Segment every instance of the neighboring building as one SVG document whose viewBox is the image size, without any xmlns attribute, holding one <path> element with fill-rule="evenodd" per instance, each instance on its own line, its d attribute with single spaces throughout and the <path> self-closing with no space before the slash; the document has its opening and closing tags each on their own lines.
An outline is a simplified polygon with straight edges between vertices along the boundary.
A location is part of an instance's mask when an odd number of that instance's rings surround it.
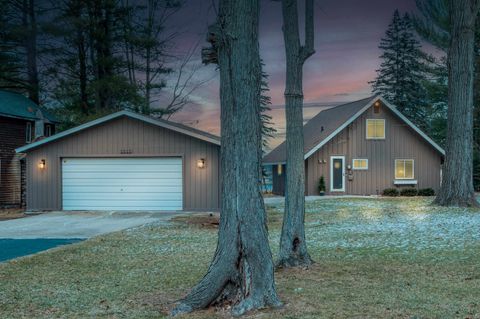
<svg viewBox="0 0 480 319">
<path fill-rule="evenodd" d="M 27 98 L 22 95 L 17 93 L 0 90 L 0 207 L 19 206 L 22 204 L 22 168 L 21 155 L 15 153 L 15 149 L 44 136 L 48 136 L 54 134 L 56 121 L 54 117 Z"/>
<path fill-rule="evenodd" d="M 322 111 L 304 126 L 304 149 L 306 180 L 306 195 L 317 195 L 319 178 L 324 175 L 327 194 L 345 194 L 368 195 L 381 194 L 384 189 L 395 187 L 410 187 L 439 189 L 441 178 L 441 169 L 445 151 L 413 124 L 392 105 L 380 97 L 369 97 L 369 98 L 341 105 Z M 284 196 L 286 161 L 286 146 L 284 142 L 264 157 L 264 165 L 273 166 L 273 192 Z"/>
<path fill-rule="evenodd" d="M 18 149 L 18 153 L 26 153 L 27 205 L 27 210 L 76 210 L 171 211 L 191 210 L 218 211 L 220 203 L 219 170 L 220 139 L 213 135 L 185 126 L 167 121 L 155 119 L 127 111 L 122 111 L 87 123 Z"/>
</svg>

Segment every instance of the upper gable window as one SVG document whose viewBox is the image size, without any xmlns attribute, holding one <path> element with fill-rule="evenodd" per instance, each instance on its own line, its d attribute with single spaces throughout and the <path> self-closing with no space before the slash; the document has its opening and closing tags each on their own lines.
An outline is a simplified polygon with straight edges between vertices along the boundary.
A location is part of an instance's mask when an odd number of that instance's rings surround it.
<svg viewBox="0 0 480 319">
<path fill-rule="evenodd" d="M 366 121 L 366 125 L 367 129 L 366 136 L 367 139 L 385 139 L 385 120 L 383 119 L 367 119 Z"/>
</svg>

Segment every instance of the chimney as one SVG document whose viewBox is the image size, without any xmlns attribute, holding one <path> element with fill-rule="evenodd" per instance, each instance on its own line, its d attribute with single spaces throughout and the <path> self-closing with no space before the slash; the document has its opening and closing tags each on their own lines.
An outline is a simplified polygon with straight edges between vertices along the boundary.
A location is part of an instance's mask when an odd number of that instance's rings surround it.
<svg viewBox="0 0 480 319">
<path fill-rule="evenodd" d="M 36 113 L 35 128 L 35 140 L 39 138 L 44 137 L 44 132 L 45 122 L 44 117 L 41 111 L 39 110 L 38 109 Z"/>
</svg>

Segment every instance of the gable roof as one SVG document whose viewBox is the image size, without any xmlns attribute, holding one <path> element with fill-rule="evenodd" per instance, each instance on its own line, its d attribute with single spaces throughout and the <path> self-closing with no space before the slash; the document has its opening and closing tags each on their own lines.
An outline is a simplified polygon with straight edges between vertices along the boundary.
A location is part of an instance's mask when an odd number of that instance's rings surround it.
<svg viewBox="0 0 480 319">
<path fill-rule="evenodd" d="M 44 119 L 50 122 L 58 123 L 58 121 L 55 117 L 46 110 L 36 104 L 32 101 L 21 94 L 9 91 L 0 90 L 0 116 L 10 117 L 15 118 L 25 119 L 34 121 L 41 118 L 38 115 L 38 111 L 40 111 Z"/>
<path fill-rule="evenodd" d="M 208 142 L 218 145 L 220 145 L 220 138 L 212 134 L 193 128 L 181 124 L 159 119 L 157 119 L 129 111 L 123 110 L 89 122 L 43 139 L 16 149 L 16 153 L 22 153 L 38 147 L 45 144 L 52 142 L 73 134 L 87 129 L 123 116 L 139 120 L 147 123 L 174 131 Z"/>
<path fill-rule="evenodd" d="M 364 99 L 337 106 L 320 112 L 304 125 L 304 159 L 308 158 L 355 120 L 374 104 L 374 102 L 379 100 L 404 122 L 424 139 L 441 154 L 445 156 L 445 151 L 436 143 L 418 128 L 390 103 L 380 96 L 373 96 Z M 263 164 L 280 164 L 286 162 L 286 143 L 284 141 L 264 157 Z"/>
</svg>

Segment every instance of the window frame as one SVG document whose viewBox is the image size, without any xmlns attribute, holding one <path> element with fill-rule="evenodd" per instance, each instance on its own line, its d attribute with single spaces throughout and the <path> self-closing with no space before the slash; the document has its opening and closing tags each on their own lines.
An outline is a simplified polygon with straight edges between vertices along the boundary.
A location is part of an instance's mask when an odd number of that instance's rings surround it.
<svg viewBox="0 0 480 319">
<path fill-rule="evenodd" d="M 366 119 L 366 139 L 369 140 L 385 140 L 386 132 L 386 123 L 385 119 L 375 119 L 369 118 L 371 119 Z M 382 121 L 383 123 L 383 129 L 384 127 L 383 133 L 383 137 L 369 137 L 368 134 L 368 129 L 369 121 L 373 121 L 377 122 L 378 121 Z M 376 129 L 375 130 L 376 132 Z"/>
<path fill-rule="evenodd" d="M 51 125 L 47 124 L 46 126 L 45 124 L 45 137 L 50 137 L 52 134 L 52 129 Z"/>
<path fill-rule="evenodd" d="M 369 168 L 369 162 L 367 158 L 353 158 L 352 161 L 352 170 L 368 170 Z M 365 161 L 366 163 L 366 167 L 364 168 L 362 167 L 356 168 L 354 163 L 356 162 L 354 161 Z"/>
<path fill-rule="evenodd" d="M 32 141 L 32 124 L 31 122 L 27 122 L 26 125 L 25 139 L 26 143 L 31 143 Z"/>
<path fill-rule="evenodd" d="M 395 180 L 414 180 L 415 178 L 415 163 L 414 165 L 415 160 L 413 159 L 395 159 L 394 164 L 394 174 Z M 396 168 L 397 166 L 397 161 L 403 161 L 404 163 L 403 165 L 404 169 L 404 176 L 405 176 L 406 169 L 405 168 L 405 162 L 407 161 L 411 161 L 412 163 L 412 177 L 398 177 L 397 174 Z"/>
</svg>

